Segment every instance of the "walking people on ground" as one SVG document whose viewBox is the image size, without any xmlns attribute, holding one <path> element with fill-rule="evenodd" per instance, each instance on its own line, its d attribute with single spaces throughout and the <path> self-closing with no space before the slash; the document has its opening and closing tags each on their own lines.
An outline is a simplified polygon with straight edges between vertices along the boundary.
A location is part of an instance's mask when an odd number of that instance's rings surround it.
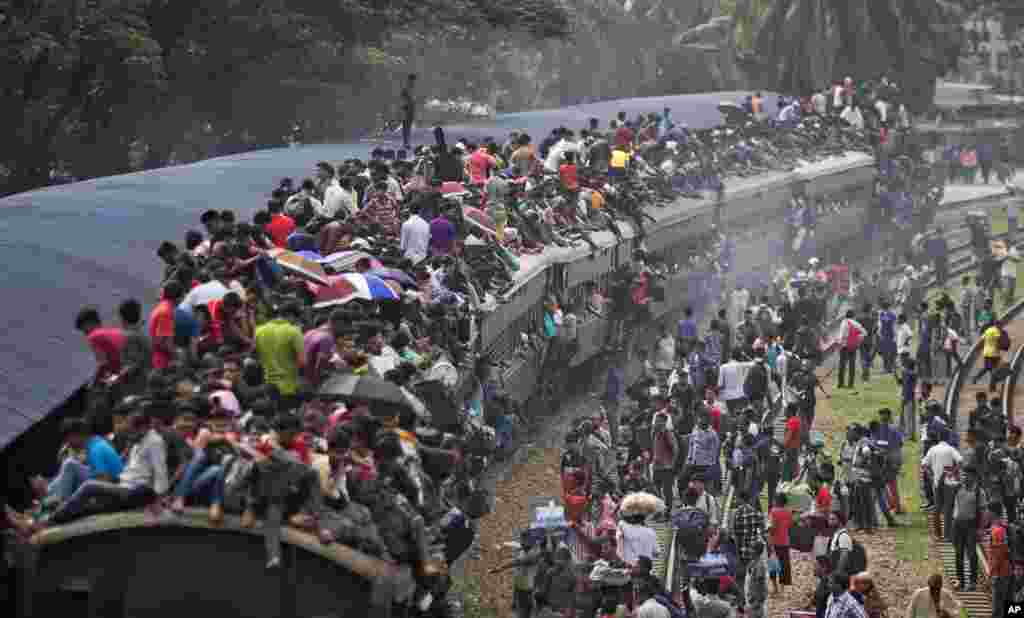
<svg viewBox="0 0 1024 618">
<path fill-rule="evenodd" d="M 978 530 L 985 504 L 984 495 L 977 481 L 977 469 L 972 466 L 968 466 L 963 469 L 961 482 L 955 493 L 953 508 L 953 542 L 956 554 L 956 569 L 958 580 L 957 590 L 971 592 L 976 589 L 978 578 L 978 560 L 976 547 Z M 965 556 L 969 565 L 969 570 L 965 572 Z"/>
<path fill-rule="evenodd" d="M 735 496 L 737 503 L 734 509 L 732 521 L 729 527 L 735 541 L 738 557 L 736 581 L 739 590 L 745 590 L 745 583 L 748 570 L 754 561 L 759 559 L 765 548 L 765 516 L 752 504 L 753 497 L 748 489 L 740 488 Z M 745 604 L 741 602 L 739 606 L 742 611 Z"/>
<path fill-rule="evenodd" d="M 992 618 L 998 618 L 1004 615 L 1003 610 L 1012 597 L 1012 588 L 1009 540 L 1009 527 L 1004 516 L 1004 505 L 1000 502 L 994 501 L 989 503 L 988 507 L 992 520 L 990 527 L 990 544 L 987 552 L 992 598 Z"/>
<path fill-rule="evenodd" d="M 926 587 L 917 589 L 912 595 L 905 614 L 906 618 L 943 618 L 947 616 L 955 618 L 961 615 L 961 604 L 948 588 L 943 588 L 943 576 L 937 573 L 930 576 Z"/>
<path fill-rule="evenodd" d="M 988 373 L 990 378 L 989 391 L 994 393 L 997 388 L 997 371 L 1001 365 L 1002 353 L 1010 348 L 1008 336 L 999 321 L 991 321 L 984 329 L 982 333 L 983 345 L 982 355 L 983 359 L 983 367 L 972 379 L 972 384 L 977 384 L 980 379 Z"/>
<path fill-rule="evenodd" d="M 854 388 L 857 365 L 856 359 L 858 350 L 864 341 L 868 331 L 855 318 L 855 311 L 848 310 L 840 328 L 838 340 L 839 344 L 839 371 L 837 389 Z"/>
<path fill-rule="evenodd" d="M 895 372 L 895 361 L 898 356 L 897 333 L 897 316 L 891 309 L 889 301 L 882 301 L 877 323 L 878 343 L 878 351 L 882 359 L 884 373 L 889 374 Z"/>
<path fill-rule="evenodd" d="M 770 554 L 778 560 L 780 569 L 778 583 L 784 591 L 787 586 L 792 586 L 792 566 L 790 552 L 790 531 L 794 525 L 792 511 L 787 508 L 787 496 L 779 493 L 775 498 L 774 504 L 769 513 L 769 526 L 768 530 Z"/>
<path fill-rule="evenodd" d="M 895 375 L 901 387 L 901 412 L 899 428 L 906 436 L 917 436 L 918 430 L 918 421 L 916 399 L 918 378 L 916 368 L 916 362 L 913 358 L 903 357 L 903 369 Z"/>
<path fill-rule="evenodd" d="M 958 489 L 958 468 L 964 459 L 958 450 L 948 443 L 945 436 L 929 429 L 928 436 L 928 441 L 934 444 L 926 452 L 921 462 L 925 472 L 931 480 L 935 498 L 936 505 L 941 516 L 937 521 L 941 522 L 941 536 L 949 543 L 953 543 L 953 516 L 954 498 Z"/>
<path fill-rule="evenodd" d="M 666 511 L 663 515 L 664 520 L 668 519 L 673 507 L 675 487 L 675 476 L 678 463 L 680 459 L 680 448 L 674 432 L 668 426 L 669 417 L 665 414 L 655 414 L 653 420 L 652 434 L 653 450 L 653 472 L 655 485 L 666 505 Z"/>
</svg>

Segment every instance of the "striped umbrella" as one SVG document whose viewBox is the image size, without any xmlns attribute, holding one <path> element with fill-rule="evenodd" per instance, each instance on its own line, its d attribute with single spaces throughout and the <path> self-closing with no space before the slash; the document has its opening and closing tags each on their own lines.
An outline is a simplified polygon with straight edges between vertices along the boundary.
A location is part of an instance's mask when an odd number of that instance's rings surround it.
<svg viewBox="0 0 1024 618">
<path fill-rule="evenodd" d="M 327 274 L 322 265 L 315 261 L 310 260 L 303 256 L 297 253 L 281 249 L 273 249 L 269 253 L 281 267 L 293 273 L 322 285 L 328 284 Z"/>
<path fill-rule="evenodd" d="M 354 269 L 355 265 L 360 259 L 365 258 L 369 259 L 371 269 L 383 268 L 382 264 L 370 254 L 362 251 L 344 251 L 331 254 L 320 259 L 318 262 L 328 269 L 336 273 L 351 271 Z"/>
<path fill-rule="evenodd" d="M 376 301 L 399 300 L 399 294 L 384 280 L 376 276 L 352 273 L 327 277 L 327 285 L 319 285 L 309 284 L 310 291 L 314 294 L 315 300 L 314 308 L 316 309 L 345 304 L 353 300 L 360 299 L 370 301 Z"/>
</svg>

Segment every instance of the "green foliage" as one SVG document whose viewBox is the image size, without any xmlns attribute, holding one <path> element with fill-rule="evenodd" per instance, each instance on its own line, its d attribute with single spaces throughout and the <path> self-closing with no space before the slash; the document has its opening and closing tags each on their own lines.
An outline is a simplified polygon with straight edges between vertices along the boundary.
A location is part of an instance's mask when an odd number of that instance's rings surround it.
<svg viewBox="0 0 1024 618">
<path fill-rule="evenodd" d="M 399 57 L 381 44 L 398 31 L 425 31 L 455 34 L 498 28 L 542 38 L 566 36 L 570 31 L 568 15 L 556 0 L 528 0 L 511 4 L 492 0 L 94 0 L 0 0 L 0 68 L 5 80 L 0 92 L 0 139 L 10 146 L 0 156 L 0 166 L 11 172 L 0 192 L 12 192 L 46 184 L 51 170 L 61 167 L 80 177 L 127 171 L 132 166 L 130 154 L 141 146 L 149 166 L 162 165 L 173 155 L 178 159 L 210 155 L 210 148 L 232 149 L 278 144 L 295 121 L 319 106 L 317 118 L 337 116 L 339 88 L 360 89 L 368 84 L 366 63 L 388 66 L 399 64 Z"/>
<path fill-rule="evenodd" d="M 919 108 L 931 103 L 935 79 L 954 63 L 959 53 L 963 13 L 962 7 L 946 0 L 771 0 L 769 8 L 757 33 L 755 45 L 760 58 L 765 61 L 761 68 L 768 81 L 785 90 L 806 92 L 844 75 L 873 76 L 887 71 L 906 87 L 902 90 Z"/>
</svg>

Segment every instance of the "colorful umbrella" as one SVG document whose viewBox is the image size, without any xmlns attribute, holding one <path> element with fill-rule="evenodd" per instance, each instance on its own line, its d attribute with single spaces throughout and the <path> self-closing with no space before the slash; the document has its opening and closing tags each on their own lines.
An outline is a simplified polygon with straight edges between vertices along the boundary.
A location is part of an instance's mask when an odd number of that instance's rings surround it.
<svg viewBox="0 0 1024 618">
<path fill-rule="evenodd" d="M 281 267 L 295 274 L 299 275 L 322 285 L 326 285 L 329 283 L 326 271 L 318 262 L 312 261 L 297 253 L 281 249 L 273 249 L 269 253 Z"/>
<path fill-rule="evenodd" d="M 360 376 L 352 374 L 344 374 L 331 377 L 322 385 L 319 391 L 319 396 L 326 398 L 339 398 L 371 402 L 371 411 L 373 411 L 372 402 L 379 402 L 407 408 L 420 417 L 428 417 L 429 413 L 423 402 L 410 392 L 404 388 L 391 381 L 373 376 Z"/>
<path fill-rule="evenodd" d="M 313 262 L 319 263 L 322 257 L 318 252 L 312 251 L 296 251 L 295 253 L 303 258 Z"/>
<path fill-rule="evenodd" d="M 492 236 L 496 235 L 496 227 L 494 222 L 488 214 L 480 209 L 472 207 L 463 207 L 464 220 L 478 229 Z"/>
<path fill-rule="evenodd" d="M 415 280 L 403 271 L 393 268 L 380 267 L 369 270 L 365 274 L 379 277 L 387 281 L 395 281 L 399 283 L 403 286 L 412 288 L 417 287 Z"/>
<path fill-rule="evenodd" d="M 331 254 L 317 261 L 325 267 L 334 272 L 343 272 L 352 271 L 359 260 L 363 258 L 368 258 L 372 269 L 384 268 L 382 264 L 370 254 L 362 251 L 343 251 Z"/>
<path fill-rule="evenodd" d="M 327 277 L 325 285 L 310 285 L 309 288 L 315 297 L 314 309 L 317 309 L 344 304 L 357 299 L 372 301 L 399 300 L 399 295 L 382 279 L 376 276 L 351 273 Z"/>
</svg>

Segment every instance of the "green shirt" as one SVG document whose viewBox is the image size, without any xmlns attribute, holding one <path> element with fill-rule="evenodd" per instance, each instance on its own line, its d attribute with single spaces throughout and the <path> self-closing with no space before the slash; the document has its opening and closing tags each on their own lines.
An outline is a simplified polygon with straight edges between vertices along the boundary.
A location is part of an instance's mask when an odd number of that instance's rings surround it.
<svg viewBox="0 0 1024 618">
<path fill-rule="evenodd" d="M 304 352 L 304 340 L 302 332 L 298 327 L 282 319 L 275 319 L 255 329 L 256 350 L 263 369 L 265 381 L 277 387 L 282 395 L 293 395 L 298 391 L 299 378 L 298 356 Z"/>
</svg>

